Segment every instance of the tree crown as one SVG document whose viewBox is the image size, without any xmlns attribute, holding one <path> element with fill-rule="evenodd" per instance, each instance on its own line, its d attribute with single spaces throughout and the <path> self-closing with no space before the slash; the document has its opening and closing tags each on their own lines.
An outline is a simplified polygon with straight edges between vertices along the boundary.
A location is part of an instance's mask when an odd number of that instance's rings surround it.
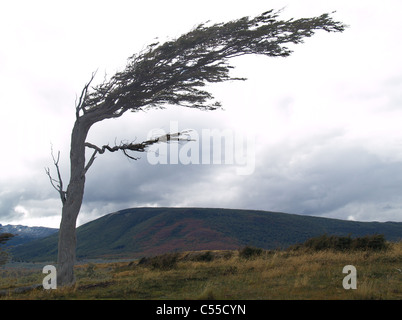
<svg viewBox="0 0 402 320">
<path fill-rule="evenodd" d="M 293 52 L 286 45 L 291 43 L 295 44 L 302 43 L 304 38 L 310 37 L 318 30 L 324 30 L 328 32 L 341 32 L 345 29 L 345 25 L 335 21 L 326 13 L 318 17 L 284 20 L 277 19 L 280 13 L 270 10 L 254 18 L 246 17 L 228 22 L 209 25 L 201 24 L 189 32 L 176 39 L 161 44 L 157 42 L 150 45 L 143 51 L 130 57 L 124 70 L 115 74 L 110 80 L 89 89 L 89 84 L 85 86 L 77 107 L 77 119 L 81 111 L 85 114 L 91 114 L 95 121 L 118 117 L 128 110 L 137 111 L 142 109 L 156 107 L 160 108 L 167 104 L 171 104 L 206 110 L 213 110 L 220 107 L 220 103 L 213 100 L 212 94 L 202 88 L 206 83 L 221 82 L 229 80 L 246 80 L 242 78 L 234 78 L 229 75 L 229 71 L 234 67 L 227 62 L 231 58 L 251 54 L 259 54 L 274 57 L 287 57 Z"/>
</svg>

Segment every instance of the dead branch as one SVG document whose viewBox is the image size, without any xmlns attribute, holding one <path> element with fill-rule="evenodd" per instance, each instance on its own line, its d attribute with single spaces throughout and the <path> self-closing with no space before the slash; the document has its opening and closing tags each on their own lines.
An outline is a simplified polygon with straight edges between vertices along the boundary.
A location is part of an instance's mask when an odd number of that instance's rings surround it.
<svg viewBox="0 0 402 320">
<path fill-rule="evenodd" d="M 120 145 L 115 145 L 113 148 L 108 145 L 104 145 L 100 147 L 88 142 L 85 143 L 85 146 L 94 150 L 94 151 L 90 159 L 84 169 L 84 176 L 88 170 L 91 166 L 96 158 L 96 154 L 103 154 L 106 150 L 110 152 L 123 151 L 124 155 L 133 160 L 137 160 L 140 158 L 131 156 L 127 151 L 145 152 L 149 146 L 157 143 L 175 141 L 179 142 L 183 141 L 187 142 L 189 141 L 193 141 L 190 136 L 188 131 L 181 131 L 183 132 L 171 133 L 164 135 L 138 143 L 130 142 L 132 143 L 125 143 L 121 142 Z"/>
<path fill-rule="evenodd" d="M 55 159 L 53 151 L 53 148 L 51 148 L 51 153 L 53 161 L 57 171 L 58 179 L 59 180 L 52 178 L 49 168 L 45 168 L 45 171 L 49 178 L 51 184 L 55 190 L 59 193 L 62 202 L 64 206 L 64 204 L 66 200 L 66 193 L 63 189 L 63 182 L 61 176 L 60 168 L 59 167 L 60 151 L 58 151 L 57 159 Z"/>
<path fill-rule="evenodd" d="M 89 87 L 94 78 L 96 74 L 96 70 L 95 72 L 93 72 L 90 80 L 84 87 L 82 90 L 78 103 L 76 98 L 76 102 L 75 104 L 76 112 L 76 117 L 78 120 L 79 116 L 79 112 L 82 110 L 84 114 L 87 112 L 87 111 L 85 103 L 85 99 L 87 95 Z"/>
</svg>

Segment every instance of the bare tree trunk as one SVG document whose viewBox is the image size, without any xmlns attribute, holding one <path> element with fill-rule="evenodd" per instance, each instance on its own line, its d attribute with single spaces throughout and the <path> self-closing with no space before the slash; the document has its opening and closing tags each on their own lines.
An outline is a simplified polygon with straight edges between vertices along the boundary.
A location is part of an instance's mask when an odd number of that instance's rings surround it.
<svg viewBox="0 0 402 320">
<path fill-rule="evenodd" d="M 62 217 L 59 232 L 58 254 L 57 283 L 58 286 L 67 286 L 75 284 L 75 279 L 73 270 L 76 258 L 76 222 L 81 206 L 83 200 L 85 181 L 85 142 L 89 129 L 91 125 L 87 123 L 81 118 L 76 120 L 72 133 L 71 138 L 70 165 L 70 181 L 66 193 L 66 200 L 63 205 L 62 212 Z"/>
</svg>

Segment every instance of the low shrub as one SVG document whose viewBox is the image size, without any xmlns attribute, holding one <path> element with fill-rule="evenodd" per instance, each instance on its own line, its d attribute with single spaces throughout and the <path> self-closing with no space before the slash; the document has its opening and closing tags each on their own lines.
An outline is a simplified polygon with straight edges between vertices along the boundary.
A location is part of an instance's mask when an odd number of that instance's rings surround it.
<svg viewBox="0 0 402 320">
<path fill-rule="evenodd" d="M 311 238 L 305 241 L 303 244 L 299 244 L 291 247 L 290 249 L 296 250 L 304 248 L 305 249 L 309 249 L 314 251 L 327 250 L 335 250 L 339 251 L 354 250 L 361 250 L 365 251 L 372 250 L 377 251 L 382 250 L 386 250 L 388 246 L 384 236 L 379 234 L 369 235 L 363 237 L 351 238 L 351 236 L 339 236 L 333 235 L 329 236 L 326 234 L 320 236 Z"/>
<path fill-rule="evenodd" d="M 95 276 L 95 264 L 91 262 L 87 265 L 87 267 L 85 271 L 87 277 L 92 278 Z"/>
<path fill-rule="evenodd" d="M 246 259 L 250 259 L 261 255 L 263 253 L 263 249 L 250 246 L 247 246 L 239 250 L 239 257 Z"/>
<path fill-rule="evenodd" d="M 179 254 L 177 253 L 168 253 L 161 255 L 147 258 L 147 257 L 142 258 L 138 263 L 138 265 L 140 265 L 150 267 L 153 269 L 165 270 L 169 270 L 174 269 L 177 265 Z"/>
<path fill-rule="evenodd" d="M 214 257 L 211 251 L 207 251 L 199 255 L 195 258 L 195 261 L 208 262 L 210 262 L 214 260 Z"/>
</svg>

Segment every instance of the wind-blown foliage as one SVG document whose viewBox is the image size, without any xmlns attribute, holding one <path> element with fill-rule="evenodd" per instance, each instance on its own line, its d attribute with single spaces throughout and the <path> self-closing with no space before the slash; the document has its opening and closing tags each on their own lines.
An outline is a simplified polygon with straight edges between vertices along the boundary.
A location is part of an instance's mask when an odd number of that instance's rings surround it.
<svg viewBox="0 0 402 320">
<path fill-rule="evenodd" d="M 333 21 L 329 14 L 324 14 L 318 17 L 284 21 L 277 19 L 279 12 L 274 12 L 270 10 L 254 18 L 245 17 L 230 22 L 211 25 L 201 24 L 193 30 L 177 39 L 162 44 L 154 43 L 148 46 L 144 51 L 129 58 L 125 70 L 117 73 L 111 79 L 93 88 L 91 92 L 87 93 L 80 108 L 85 113 L 99 113 L 109 117 L 118 117 L 127 110 L 136 111 L 144 108 L 155 107 L 160 107 L 166 104 L 171 104 L 200 109 L 213 110 L 220 107 L 220 102 L 213 101 L 213 96 L 207 91 L 201 89 L 208 82 L 212 83 L 230 80 L 246 80 L 242 78 L 234 78 L 229 75 L 229 71 L 234 67 L 228 63 L 228 59 L 239 56 L 251 54 L 260 54 L 272 57 L 285 57 L 290 55 L 292 51 L 286 46 L 290 43 L 298 44 L 303 42 L 303 38 L 310 37 L 317 31 L 321 29 L 329 32 L 342 32 L 345 27 L 342 23 Z"/>
</svg>

